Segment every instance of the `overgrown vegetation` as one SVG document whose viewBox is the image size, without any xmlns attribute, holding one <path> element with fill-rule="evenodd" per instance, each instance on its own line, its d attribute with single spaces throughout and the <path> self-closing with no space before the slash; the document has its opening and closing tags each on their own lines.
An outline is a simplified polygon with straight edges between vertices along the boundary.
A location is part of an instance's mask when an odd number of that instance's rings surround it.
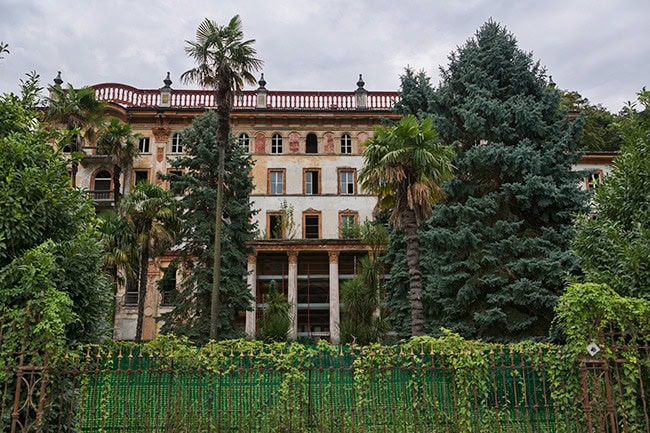
<svg viewBox="0 0 650 433">
<path fill-rule="evenodd" d="M 595 190 L 592 212 L 588 215 L 579 217 L 577 221 L 577 236 L 574 246 L 580 260 L 580 264 L 585 274 L 584 281 L 607 284 L 621 295 L 639 297 L 650 299 L 650 196 L 648 192 L 650 188 L 650 92 L 644 90 L 639 93 L 638 104 L 631 104 L 626 107 L 620 120 L 618 130 L 624 138 L 620 155 L 614 159 L 612 172 L 605 177 Z"/>
<path fill-rule="evenodd" d="M 263 311 L 259 326 L 260 329 L 258 337 L 263 341 L 268 342 L 282 342 L 287 341 L 291 322 L 290 311 L 290 306 L 286 298 L 278 289 L 277 283 L 274 279 L 269 285 L 268 293 L 264 300 L 266 306 Z"/>
<path fill-rule="evenodd" d="M 185 149 L 184 155 L 170 162 L 175 171 L 162 178 L 170 182 L 181 196 L 177 203 L 182 224 L 179 240 L 183 240 L 175 250 L 179 255 L 185 277 L 177 285 L 177 290 L 172 297 L 174 308 L 170 313 L 163 316 L 164 324 L 162 331 L 186 336 L 198 343 L 207 342 L 209 335 L 213 281 L 214 244 L 216 201 L 220 154 L 216 140 L 217 119 L 214 113 L 207 113 L 193 121 L 192 127 L 183 131 L 182 137 Z M 255 237 L 257 227 L 251 222 L 254 212 L 249 201 L 249 195 L 253 187 L 250 175 L 252 159 L 235 141 L 229 141 L 225 148 L 225 191 L 223 205 L 223 217 L 227 224 L 223 224 L 221 256 L 221 280 L 218 330 L 219 340 L 241 336 L 241 330 L 236 329 L 234 321 L 237 312 L 249 309 L 253 301 L 244 276 L 247 271 L 247 255 L 251 250 L 247 243 Z"/>
</svg>

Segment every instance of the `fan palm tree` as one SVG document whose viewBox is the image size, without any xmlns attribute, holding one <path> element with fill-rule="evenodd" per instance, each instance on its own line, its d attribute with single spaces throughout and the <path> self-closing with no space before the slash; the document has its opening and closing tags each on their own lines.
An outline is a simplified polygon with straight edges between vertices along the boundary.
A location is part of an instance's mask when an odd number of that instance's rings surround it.
<svg viewBox="0 0 650 433">
<path fill-rule="evenodd" d="M 137 318 L 135 342 L 141 342 L 144 314 L 144 305 L 148 280 L 148 268 L 149 260 L 164 252 L 174 244 L 176 235 L 180 228 L 180 221 L 177 211 L 175 198 L 172 191 L 166 191 L 156 185 L 146 182 L 141 182 L 136 185 L 131 193 L 122 200 L 121 205 L 123 212 L 132 222 L 135 228 L 139 253 Z"/>
<path fill-rule="evenodd" d="M 235 93 L 241 90 L 244 82 L 255 84 L 255 78 L 253 73 L 261 68 L 263 62 L 255 57 L 257 52 L 253 47 L 254 39 L 244 40 L 240 17 L 236 14 L 225 27 L 207 18 L 197 28 L 196 41 L 187 41 L 186 52 L 195 62 L 197 66 L 183 73 L 180 79 L 186 83 L 195 82 L 205 87 L 209 87 L 215 90 L 217 125 L 216 138 L 219 154 L 215 224 L 213 279 L 213 286 L 211 300 L 210 339 L 217 339 L 221 260 L 221 227 L 223 216 L 223 189 L 225 148 L 230 138 L 230 116 Z"/>
<path fill-rule="evenodd" d="M 409 272 L 409 296 L 411 309 L 412 331 L 413 336 L 424 334 L 424 319 L 422 279 L 419 263 L 419 248 L 418 225 L 431 214 L 433 204 L 444 198 L 444 192 L 440 184 L 452 177 L 452 160 L 454 153 L 451 147 L 440 143 L 431 118 L 420 121 L 413 115 L 403 117 L 396 125 L 376 127 L 374 137 L 368 141 L 364 156 L 364 166 L 360 173 L 359 178 L 362 187 L 378 196 L 378 208 L 390 209 L 390 223 L 404 231 L 407 248 L 407 261 Z"/>
<path fill-rule="evenodd" d="M 112 118 L 104 130 L 100 133 L 98 141 L 98 153 L 108 155 L 110 155 L 113 167 L 114 203 L 117 210 L 122 195 L 120 177 L 123 171 L 125 174 L 124 179 L 127 184 L 130 171 L 134 160 L 139 154 L 139 150 L 138 143 L 139 135 L 133 133 L 130 124 L 121 122 L 116 118 Z"/>
<path fill-rule="evenodd" d="M 71 167 L 72 186 L 76 188 L 76 176 L 78 169 L 78 163 L 76 153 L 81 152 L 84 146 L 94 144 L 103 125 L 105 113 L 105 103 L 96 99 L 94 89 L 87 87 L 76 90 L 70 83 L 66 89 L 59 86 L 50 87 L 51 95 L 48 99 L 49 106 L 46 115 L 48 120 L 62 124 L 68 130 L 71 135 L 70 141 L 67 145 L 73 155 Z"/>
</svg>

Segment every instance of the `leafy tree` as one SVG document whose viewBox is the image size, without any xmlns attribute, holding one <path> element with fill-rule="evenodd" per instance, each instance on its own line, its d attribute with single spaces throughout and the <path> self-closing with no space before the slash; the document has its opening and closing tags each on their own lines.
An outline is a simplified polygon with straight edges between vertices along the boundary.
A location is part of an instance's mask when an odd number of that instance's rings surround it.
<svg viewBox="0 0 650 433">
<path fill-rule="evenodd" d="M 212 87 L 215 91 L 217 121 L 216 141 L 219 148 L 219 160 L 222 164 L 218 169 L 217 209 L 215 216 L 215 232 L 213 274 L 214 278 L 211 301 L 210 338 L 217 339 L 218 319 L 220 304 L 219 299 L 221 272 L 223 204 L 223 190 L 225 151 L 230 139 L 230 115 L 235 93 L 241 90 L 244 83 L 255 84 L 253 73 L 261 68 L 263 62 L 255 57 L 257 52 L 253 47 L 255 40 L 245 40 L 239 15 L 235 15 L 226 26 L 220 26 L 216 22 L 206 18 L 197 29 L 195 42 L 187 41 L 186 53 L 197 63 L 196 67 L 187 71 L 180 76 L 184 82 L 196 82 L 206 87 Z"/>
<path fill-rule="evenodd" d="M 125 182 L 128 182 L 128 175 L 132 168 L 134 159 L 140 154 L 138 144 L 139 135 L 133 133 L 130 124 L 121 122 L 116 118 L 111 118 L 110 122 L 106 126 L 100 133 L 98 141 L 98 154 L 110 155 L 113 166 L 114 202 L 116 208 L 118 208 L 122 193 L 120 178 L 122 172 L 125 172 Z"/>
<path fill-rule="evenodd" d="M 86 87 L 76 90 L 70 83 L 66 89 L 58 86 L 50 86 L 51 95 L 48 99 L 49 105 L 46 113 L 47 119 L 52 122 L 63 124 L 69 134 L 64 140 L 64 149 L 69 149 L 72 155 L 71 172 L 72 186 L 76 188 L 76 176 L 78 169 L 78 160 L 81 156 L 83 147 L 94 144 L 103 125 L 105 112 L 105 103 L 97 100 L 93 88 Z"/>
<path fill-rule="evenodd" d="M 403 115 L 414 115 L 421 119 L 428 116 L 430 103 L 433 97 L 433 89 L 429 78 L 423 70 L 416 73 L 411 67 L 406 67 L 403 75 L 400 76 L 400 89 L 399 93 L 400 99 L 394 106 L 394 111 Z"/>
<path fill-rule="evenodd" d="M 148 283 L 148 274 L 149 260 L 161 254 L 174 245 L 180 223 L 177 208 L 176 200 L 172 191 L 164 190 L 158 186 L 147 182 L 139 182 L 133 190 L 122 202 L 123 213 L 128 217 L 134 226 L 137 239 L 139 256 L 138 277 L 138 304 L 135 342 L 141 342 L 144 314 L 144 306 Z"/>
<path fill-rule="evenodd" d="M 468 42 L 449 56 L 449 66 L 441 71 L 442 81 L 436 92 L 433 106 L 439 131 L 444 142 L 453 143 L 457 153 L 455 164 L 459 176 L 445 184 L 448 200 L 436 206 L 421 235 L 426 255 L 423 260 L 427 291 L 425 295 L 429 308 L 431 331 L 445 326 L 467 337 L 495 340 L 512 340 L 547 336 L 556 302 L 564 287 L 566 273 L 577 272 L 577 260 L 569 248 L 574 235 L 572 224 L 575 214 L 585 211 L 586 195 L 577 188 L 580 175 L 570 169 L 579 157 L 576 150 L 581 128 L 580 122 L 567 122 L 559 107 L 559 93 L 546 83 L 543 68 L 527 53 L 518 48 L 516 38 L 498 23 L 487 21 Z"/>
<path fill-rule="evenodd" d="M 359 175 L 360 184 L 368 191 L 378 195 L 378 208 L 390 209 L 391 214 L 390 219 L 391 224 L 402 229 L 405 234 L 408 261 L 412 335 L 424 335 L 424 319 L 422 299 L 422 275 L 420 269 L 420 250 L 418 232 L 418 225 L 431 214 L 432 204 L 441 200 L 445 196 L 440 184 L 452 177 L 451 159 L 454 155 L 451 147 L 441 144 L 429 118 L 419 121 L 414 115 L 406 115 L 396 125 L 376 128 L 374 137 L 368 141 L 364 156 L 364 166 Z"/>
<path fill-rule="evenodd" d="M 625 138 L 619 155 L 614 161 L 612 171 L 595 190 L 593 213 L 578 219 L 575 247 L 587 282 L 605 283 L 622 295 L 650 299 L 650 288 L 647 284 L 650 280 L 650 198 L 647 193 L 650 188 L 650 92 L 644 90 L 638 94 L 640 107 L 630 103 L 623 111 L 623 115 L 619 123 L 621 135 Z"/>
<path fill-rule="evenodd" d="M 0 207 L 0 308 L 4 317 L 12 316 L 14 310 L 21 320 L 29 320 L 24 310 L 31 305 L 35 307 L 30 312 L 37 321 L 31 323 L 31 329 L 23 329 L 19 332 L 32 332 L 33 339 L 26 337 L 35 346 L 41 344 L 56 345 L 55 339 L 63 345 L 101 341 L 107 334 L 111 295 L 109 286 L 101 270 L 103 257 L 101 246 L 98 241 L 97 222 L 93 205 L 85 193 L 70 188 L 66 162 L 50 144 L 62 136 L 59 132 L 45 128 L 38 120 L 38 75 L 32 74 L 23 84 L 23 97 L 7 94 L 0 96 Z M 50 335 L 53 339 L 46 343 L 46 335 Z"/>
<path fill-rule="evenodd" d="M 183 131 L 183 139 L 186 147 L 184 156 L 170 162 L 173 168 L 182 170 L 183 174 L 172 174 L 162 177 L 171 182 L 174 188 L 184 193 L 178 203 L 182 220 L 181 242 L 177 249 L 186 277 L 179 285 L 179 289 L 173 298 L 174 310 L 163 316 L 164 324 L 163 331 L 187 336 L 199 343 L 205 342 L 209 336 L 210 326 L 214 254 L 213 244 L 215 227 L 216 193 L 220 160 L 220 153 L 215 137 L 217 119 L 215 113 L 210 112 L 193 120 L 192 127 Z M 217 331 L 220 339 L 239 336 L 232 325 L 237 311 L 248 310 L 254 300 L 251 296 L 246 281 L 241 277 L 247 273 L 247 254 L 253 250 L 246 244 L 256 236 L 257 228 L 251 221 L 255 213 L 251 208 L 249 197 L 253 187 L 251 175 L 252 158 L 232 139 L 227 144 L 225 151 L 225 190 L 223 212 L 225 224 L 223 228 L 223 247 L 221 251 L 221 306 L 219 310 Z"/>
<path fill-rule="evenodd" d="M 594 151 L 612 151 L 620 149 L 622 137 L 616 125 L 617 120 L 617 116 L 611 113 L 600 104 L 591 104 L 589 100 L 581 96 L 578 92 L 573 91 L 571 92 L 565 91 L 561 93 L 561 109 L 566 110 L 567 114 L 571 112 L 577 112 L 583 117 L 584 125 L 582 138 L 578 144 L 577 148 L 581 150 Z"/>
<path fill-rule="evenodd" d="M 264 309 L 260 323 L 260 339 L 267 342 L 278 342 L 287 341 L 290 324 L 290 305 L 284 295 L 278 291 L 277 282 L 274 280 L 269 283 L 269 292 L 265 300 L 267 307 Z"/>
</svg>

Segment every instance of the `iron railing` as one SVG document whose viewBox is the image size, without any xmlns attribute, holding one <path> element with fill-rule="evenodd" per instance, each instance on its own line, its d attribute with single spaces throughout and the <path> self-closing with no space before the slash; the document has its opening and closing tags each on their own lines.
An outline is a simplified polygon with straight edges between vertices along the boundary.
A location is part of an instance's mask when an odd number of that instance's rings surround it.
<svg viewBox="0 0 650 433">
<path fill-rule="evenodd" d="M 280 349 L 261 345 L 238 351 L 235 344 L 214 351 L 193 349 L 178 350 L 162 345 L 147 350 L 142 346 L 95 347 L 69 354 L 55 366 L 5 365 L 5 380 L 0 418 L 0 431 L 177 432 L 493 432 L 505 433 L 562 432 L 650 432 L 649 412 L 650 346 L 644 341 L 634 346 L 608 347 L 607 356 L 577 357 L 568 348 L 559 346 L 495 345 L 480 351 L 445 352 L 433 346 L 398 345 L 369 348 L 348 347 L 344 348 L 291 346 Z"/>
</svg>

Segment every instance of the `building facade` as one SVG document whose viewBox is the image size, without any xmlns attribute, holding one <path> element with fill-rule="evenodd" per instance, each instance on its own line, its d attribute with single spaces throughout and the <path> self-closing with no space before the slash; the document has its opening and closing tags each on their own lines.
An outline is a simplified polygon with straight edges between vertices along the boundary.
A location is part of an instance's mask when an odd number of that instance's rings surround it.
<svg viewBox="0 0 650 433">
<path fill-rule="evenodd" d="M 269 91 L 262 75 L 258 89 L 241 92 L 235 99 L 231 119 L 232 133 L 253 157 L 251 205 L 259 212 L 254 216 L 259 229 L 258 239 L 250 243 L 254 251 L 248 258 L 247 284 L 256 301 L 251 310 L 240 314 L 240 325 L 249 337 L 255 336 L 269 286 L 274 282 L 287 298 L 291 307 L 290 337 L 294 339 L 328 339 L 333 343 L 339 343 L 340 304 L 339 291 L 341 283 L 357 274 L 357 262 L 368 250 L 357 240 L 346 235 L 346 228 L 371 218 L 377 199 L 360 188 L 358 175 L 362 167 L 364 144 L 373 134 L 373 129 L 383 121 L 398 119 L 391 109 L 398 98 L 397 92 L 369 92 L 360 75 L 356 90 L 347 92 L 289 91 Z M 170 162 L 183 154 L 182 130 L 189 126 L 194 118 L 215 107 L 214 92 L 209 90 L 174 90 L 168 74 L 161 89 L 138 89 L 122 84 L 101 84 L 93 86 L 98 99 L 108 103 L 109 114 L 129 123 L 140 137 L 140 154 L 130 172 L 123 173 L 122 184 L 126 192 L 134 183 L 145 180 L 163 185 L 158 175 L 172 172 Z M 107 156 L 97 155 L 96 149 L 87 148 L 77 178 L 77 185 L 87 188 L 99 208 L 112 206 L 112 164 Z M 151 262 L 145 303 L 144 338 L 154 338 L 160 323 L 156 319 L 170 308 L 166 294 L 157 290 L 157 284 L 173 258 L 168 255 Z M 114 338 L 133 339 L 135 335 L 137 293 L 121 286 L 117 293 Z M 614 154 L 586 153 L 574 169 L 585 170 L 583 188 L 594 187 L 595 181 L 609 171 Z"/>
<path fill-rule="evenodd" d="M 252 310 L 241 314 L 241 324 L 249 338 L 255 335 L 269 285 L 273 280 L 288 299 L 293 314 L 289 337 L 311 339 L 326 338 L 335 343 L 339 341 L 340 304 L 339 291 L 341 283 L 355 275 L 358 259 L 367 253 L 366 247 L 346 235 L 346 229 L 371 217 L 377 199 L 360 188 L 358 174 L 362 167 L 364 143 L 373 135 L 373 129 L 385 119 L 397 119 L 391 109 L 398 97 L 397 92 L 368 92 L 360 75 L 356 90 L 345 92 L 315 92 L 269 91 L 262 77 L 256 90 L 242 92 L 236 97 L 231 118 L 232 133 L 252 155 L 254 164 L 251 174 L 255 186 L 250 198 L 253 207 L 258 210 L 255 220 L 259 229 L 259 237 L 251 245 L 254 251 L 248 258 L 248 285 L 256 300 Z M 183 154 L 182 130 L 190 125 L 193 118 L 215 107 L 214 92 L 209 90 L 173 90 L 168 74 L 161 89 L 138 89 L 120 84 L 93 85 L 98 99 L 108 103 L 109 114 L 129 123 L 140 137 L 140 153 L 130 173 L 124 173 L 122 181 L 126 193 L 131 185 L 142 180 L 163 184 L 158 175 L 172 172 L 170 161 Z M 99 208 L 112 206 L 112 166 L 108 158 L 88 147 L 77 177 L 77 184 L 88 189 Z M 150 280 L 145 303 L 144 337 L 152 339 L 158 328 L 157 317 L 168 309 L 165 294 L 156 290 L 157 282 L 173 257 L 165 256 L 150 264 Z M 121 287 L 116 300 L 115 339 L 132 339 L 135 334 L 137 294 Z"/>
</svg>

